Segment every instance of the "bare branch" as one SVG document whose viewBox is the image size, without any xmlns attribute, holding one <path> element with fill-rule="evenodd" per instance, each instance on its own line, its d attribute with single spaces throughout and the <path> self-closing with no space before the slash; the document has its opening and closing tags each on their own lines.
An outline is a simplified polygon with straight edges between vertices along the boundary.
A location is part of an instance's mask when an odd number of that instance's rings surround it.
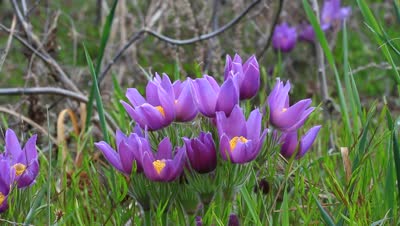
<svg viewBox="0 0 400 226">
<path fill-rule="evenodd" d="M 284 0 L 280 0 L 279 3 L 276 14 L 275 15 L 274 19 L 269 35 L 266 43 L 264 47 L 257 55 L 257 59 L 260 61 L 263 56 L 264 56 L 265 52 L 269 49 L 272 39 L 273 33 L 277 24 L 279 20 L 280 15 L 282 11 Z"/>
<path fill-rule="evenodd" d="M 81 102 L 87 103 L 88 102 L 88 98 L 87 97 L 75 92 L 70 91 L 65 89 L 53 87 L 36 87 L 32 88 L 0 88 L 0 95 L 19 95 L 40 94 L 45 94 L 58 95 L 68 97 L 78 101 Z"/>
<path fill-rule="evenodd" d="M 48 131 L 38 124 L 29 118 L 14 111 L 4 107 L 0 106 L 0 112 L 6 113 L 10 115 L 14 116 L 21 119 L 23 121 L 34 127 L 39 131 L 44 134 L 50 137 L 51 141 L 55 144 L 58 144 L 56 139 L 52 136 L 50 135 Z"/>
<path fill-rule="evenodd" d="M 207 34 L 202 35 L 188 39 L 180 40 L 171 38 L 158 33 L 150 29 L 144 27 L 144 31 L 150 35 L 155 37 L 163 41 L 173 45 L 186 45 L 195 43 L 201 41 L 207 40 L 216 36 L 224 32 L 236 24 L 254 7 L 259 3 L 261 2 L 261 0 L 258 0 L 254 1 L 236 17 L 226 24 L 218 29 L 214 31 Z"/>
<path fill-rule="evenodd" d="M 117 53 L 113 58 L 107 65 L 100 75 L 99 78 L 98 83 L 100 84 L 110 69 L 111 69 L 112 65 L 116 63 L 116 62 L 131 45 L 141 38 L 141 36 L 146 32 L 143 30 L 139 30 L 141 31 L 137 32 L 133 35 L 131 37 L 128 41 Z"/>
<path fill-rule="evenodd" d="M 28 38 L 28 42 L 25 41 L 24 42 L 20 41 L 24 39 L 20 38 L 17 38 L 19 41 L 30 49 L 49 65 L 53 69 L 57 72 L 55 75 L 59 81 L 60 81 L 68 88 L 76 92 L 82 93 L 81 92 L 76 85 L 72 82 L 68 76 L 57 62 L 42 48 L 43 46 L 40 41 L 38 37 L 32 32 L 31 25 L 26 21 L 19 8 L 18 4 L 16 0 L 10 0 L 19 21 L 23 28 L 25 33 Z M 2 25 L 2 29 L 10 33 L 9 29 Z M 32 42 L 37 49 L 34 48 L 28 43 Z M 15 33 L 13 37 L 16 37 Z"/>
<path fill-rule="evenodd" d="M 101 83 L 105 76 L 108 72 L 112 66 L 132 44 L 136 42 L 142 35 L 146 33 L 160 40 L 168 43 L 174 45 L 186 45 L 210 39 L 224 32 L 236 24 L 252 9 L 262 1 L 260 0 L 255 0 L 247 7 L 236 17 L 226 24 L 218 29 L 207 34 L 200 35 L 200 36 L 182 40 L 170 38 L 154 31 L 148 28 L 144 28 L 140 30 L 134 34 L 132 36 L 128 41 L 118 52 L 114 57 L 108 64 L 100 75 L 99 79 L 99 83 Z"/>
</svg>

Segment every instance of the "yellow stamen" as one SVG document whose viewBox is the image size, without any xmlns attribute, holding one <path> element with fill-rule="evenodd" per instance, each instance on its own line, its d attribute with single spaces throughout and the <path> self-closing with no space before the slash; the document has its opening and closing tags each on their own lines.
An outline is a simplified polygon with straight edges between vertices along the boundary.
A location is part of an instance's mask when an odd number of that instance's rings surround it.
<svg viewBox="0 0 400 226">
<path fill-rule="evenodd" d="M 237 136 L 233 137 L 230 141 L 230 147 L 232 152 L 236 146 L 238 142 L 245 143 L 249 142 L 248 141 L 245 137 L 241 136 L 240 137 Z"/>
<path fill-rule="evenodd" d="M 0 192 L 0 204 L 1 206 L 6 198 L 4 194 Z"/>
<path fill-rule="evenodd" d="M 159 175 L 166 165 L 165 161 L 163 160 L 157 160 L 153 162 L 153 166 L 155 170 L 156 170 Z"/>
<path fill-rule="evenodd" d="M 282 111 L 282 113 L 287 111 L 287 108 L 283 108 Z"/>
<path fill-rule="evenodd" d="M 16 176 L 19 176 L 23 174 L 26 169 L 26 165 L 25 165 L 21 163 L 16 163 L 18 164 L 13 165 L 14 170 L 15 168 Z"/>
<path fill-rule="evenodd" d="M 165 114 L 164 110 L 162 106 L 156 106 L 155 108 L 161 113 L 164 118 L 165 116 Z"/>
</svg>

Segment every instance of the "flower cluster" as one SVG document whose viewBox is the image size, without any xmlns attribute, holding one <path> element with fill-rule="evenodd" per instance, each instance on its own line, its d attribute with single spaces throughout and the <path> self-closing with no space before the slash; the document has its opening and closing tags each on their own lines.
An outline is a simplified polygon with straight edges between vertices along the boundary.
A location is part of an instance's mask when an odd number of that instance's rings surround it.
<svg viewBox="0 0 400 226">
<path fill-rule="evenodd" d="M 117 129 L 115 137 L 115 149 L 108 143 L 101 141 L 95 144 L 110 164 L 131 180 L 130 194 L 141 206 L 145 213 L 161 205 L 171 208 L 175 202 L 184 207 L 188 214 L 196 213 L 200 205 L 204 214 L 217 193 L 223 192 L 223 199 L 229 202 L 234 199 L 235 192 L 246 182 L 252 170 L 262 171 L 259 166 L 264 164 L 254 164 L 256 158 L 258 163 L 268 161 L 263 158 L 269 155 L 268 150 L 275 150 L 274 145 L 279 145 L 281 154 L 287 158 L 300 158 L 309 150 L 320 130 L 320 126 L 312 127 L 299 141 L 297 137 L 307 119 L 314 109 L 309 98 L 289 106 L 290 82 L 285 84 L 279 80 L 266 100 L 269 114 L 264 116 L 258 108 L 252 110 L 249 103 L 241 103 L 256 96 L 260 87 L 260 71 L 258 63 L 254 55 L 244 62 L 237 53 L 233 58 L 227 55 L 223 82 L 219 84 L 213 76 L 205 75 L 200 78 L 172 82 L 167 74 L 156 74 L 154 79 L 148 82 L 145 95 L 140 94 L 136 88 L 129 88 L 125 94 L 130 103 L 120 101 L 136 125 L 129 136 Z M 238 225 L 239 219 L 233 213 L 229 218 L 229 225 Z M 199 215 L 196 219 L 196 225 L 202 225 L 202 219 Z M 263 118 L 268 118 L 270 123 L 263 123 Z M 272 125 L 268 129 L 266 125 Z"/>
<path fill-rule="evenodd" d="M 18 188 L 26 188 L 34 183 L 39 171 L 38 152 L 37 154 L 36 143 L 37 136 L 33 135 L 25 144 L 24 148 L 22 148 L 14 131 L 8 128 L 5 135 L 5 151 L 0 154 L 0 212 L 5 211 L 8 207 L 8 197 L 14 185 Z"/>
<path fill-rule="evenodd" d="M 130 175 L 133 171 L 144 174 L 150 181 L 170 182 L 181 176 L 185 168 L 191 169 L 201 174 L 212 172 L 216 169 L 218 160 L 217 147 L 219 148 L 220 158 L 234 164 L 242 164 L 250 162 L 257 158 L 264 143 L 268 129 L 262 127 L 262 115 L 258 109 L 251 110 L 246 120 L 245 112 L 240 106 L 240 101 L 253 98 L 257 93 L 260 85 L 260 72 L 258 63 L 255 57 L 250 57 L 244 64 L 240 56 L 236 54 L 233 58 L 227 56 L 223 83 L 219 84 L 212 76 L 205 75 L 201 78 L 172 82 L 166 74 L 161 75 L 156 74 L 155 78 L 147 84 L 145 97 L 141 95 L 136 88 L 128 88 L 126 95 L 130 103 L 121 101 L 127 112 L 136 123 L 134 132 L 127 136 L 117 129 L 116 136 L 116 152 L 110 145 L 103 141 L 95 144 L 109 162 L 118 170 L 126 175 Z M 268 98 L 270 117 L 270 123 L 274 128 L 282 132 L 280 139 L 282 146 L 281 153 L 288 158 L 297 153 L 298 158 L 304 155 L 314 141 L 319 130 L 320 126 L 314 127 L 301 139 L 298 146 L 297 135 L 300 128 L 313 110 L 310 99 L 303 100 L 289 107 L 289 98 L 290 82 L 284 84 L 278 80 L 276 85 Z M 209 119 L 217 134 L 213 138 L 212 131 L 200 131 L 198 137 L 186 137 L 182 134 L 177 134 L 182 145 L 174 148 L 169 137 L 163 138 L 156 148 L 152 147 L 148 133 L 170 126 L 174 122 L 188 122 L 194 120 L 199 113 Z"/>
<path fill-rule="evenodd" d="M 300 41 L 315 42 L 315 33 L 313 28 L 310 24 L 304 23 L 301 24 L 296 27 L 290 27 L 286 22 L 280 23 L 282 24 L 277 25 L 274 31 L 272 39 L 272 44 L 275 50 L 278 50 L 282 52 L 289 52 L 293 50 L 298 40 Z M 341 7 L 341 0 L 325 0 L 321 11 L 320 20 L 320 25 L 322 30 L 326 32 L 330 29 L 335 28 L 339 24 L 345 19 L 350 16 L 351 12 L 351 7 Z"/>
</svg>

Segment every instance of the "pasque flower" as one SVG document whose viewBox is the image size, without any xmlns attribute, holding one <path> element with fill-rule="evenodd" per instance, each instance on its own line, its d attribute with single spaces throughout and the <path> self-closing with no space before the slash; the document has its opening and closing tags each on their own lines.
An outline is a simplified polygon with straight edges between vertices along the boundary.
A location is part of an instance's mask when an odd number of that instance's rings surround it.
<svg viewBox="0 0 400 226">
<path fill-rule="evenodd" d="M 37 152 L 36 145 L 37 135 L 33 135 L 26 143 L 23 149 L 22 149 L 17 137 L 13 130 L 7 129 L 5 136 L 5 148 L 4 157 L 9 160 L 11 167 L 15 169 L 15 180 L 17 183 L 18 188 L 23 188 L 29 186 L 34 183 L 39 171 L 38 153 Z"/>
<path fill-rule="evenodd" d="M 0 157 L 0 207 L 0 213 L 5 211 L 8 207 L 8 196 L 10 192 L 12 184 L 13 184 L 15 176 L 15 170 L 10 164 L 8 160 L 1 156 Z"/>
<path fill-rule="evenodd" d="M 296 130 L 303 125 L 305 121 L 314 109 L 313 107 L 310 107 L 311 103 L 311 99 L 305 99 L 298 102 L 292 106 L 289 106 L 289 98 L 290 84 L 288 80 L 285 85 L 278 79 L 276 84 L 272 91 L 268 97 L 269 108 L 270 116 L 270 123 L 275 127 L 280 130 L 287 132 Z"/>
<path fill-rule="evenodd" d="M 241 100 L 245 99 L 249 99 L 255 96 L 259 89 L 260 83 L 260 75 L 259 66 L 255 56 L 251 56 L 243 65 L 242 62 L 242 58 L 236 53 L 233 59 L 228 55 L 226 57 L 226 61 L 224 77 L 226 81 L 230 77 L 238 76 L 238 84 L 240 96 Z"/>
<path fill-rule="evenodd" d="M 295 27 L 291 27 L 285 22 L 284 22 L 279 25 L 276 26 L 273 35 L 272 40 L 272 44 L 275 50 L 278 50 L 282 52 L 289 52 L 295 47 L 297 40 L 297 34 L 296 29 Z"/>
<path fill-rule="evenodd" d="M 315 40 L 315 32 L 312 26 L 313 25 L 307 24 L 302 24 L 298 27 L 299 33 L 299 40 L 304 41 L 310 42 L 314 42 Z"/>
<path fill-rule="evenodd" d="M 227 226 L 240 226 L 239 219 L 237 214 L 232 213 L 229 217 Z"/>
<path fill-rule="evenodd" d="M 215 117 L 215 113 L 218 111 L 221 111 L 228 115 L 230 114 L 234 106 L 239 103 L 239 92 L 238 88 L 237 77 L 235 76 L 224 81 L 220 87 L 213 77 L 204 74 L 204 77 L 191 80 L 192 91 L 195 101 L 200 112 L 204 115 L 208 117 Z"/>
<path fill-rule="evenodd" d="M 198 138 L 189 139 L 184 137 L 183 139 L 185 143 L 187 156 L 190 163 L 191 168 L 195 170 L 200 173 L 207 173 L 212 171 L 216 168 L 217 160 L 215 144 L 210 133 L 201 132 Z"/>
<path fill-rule="evenodd" d="M 257 156 L 262 146 L 267 131 L 266 129 L 261 133 L 261 114 L 257 108 L 250 113 L 247 122 L 241 108 L 237 104 L 232 111 L 231 115 L 228 117 L 222 112 L 217 112 L 216 117 L 218 131 L 220 138 L 220 151 L 222 156 L 225 160 L 229 159 L 232 163 L 245 163 L 254 160 Z"/>
<path fill-rule="evenodd" d="M 175 109 L 174 105 L 175 101 L 174 91 L 170 80 L 168 76 L 164 73 L 162 79 L 157 73 L 155 78 L 147 84 L 146 89 L 146 99 L 140 94 L 136 88 L 128 88 L 126 95 L 133 107 L 129 104 L 121 100 L 121 102 L 128 113 L 131 117 L 133 119 L 143 128 L 147 127 L 150 130 L 157 130 L 165 127 L 169 125 L 175 118 Z"/>
<path fill-rule="evenodd" d="M 289 158 L 291 158 L 296 152 L 296 159 L 298 159 L 304 156 L 305 154 L 310 148 L 314 142 L 318 134 L 321 127 L 322 126 L 313 126 L 298 142 L 298 131 L 289 132 L 287 133 L 283 133 L 280 138 L 282 144 L 281 149 L 281 153 L 284 157 Z"/>
<path fill-rule="evenodd" d="M 189 80 L 182 82 L 178 80 L 173 83 L 173 87 L 175 98 L 174 105 L 176 113 L 176 118 L 175 120 L 179 122 L 185 122 L 193 120 L 196 116 L 198 112 L 197 106 L 195 104 L 192 94 L 189 82 Z"/>
<path fill-rule="evenodd" d="M 157 153 L 154 153 L 150 150 L 145 150 L 142 154 L 142 161 L 144 172 L 147 178 L 153 181 L 167 182 L 172 181 L 179 177 L 182 173 L 186 157 L 185 152 L 185 147 L 180 147 L 176 148 L 175 152 L 175 156 L 173 158 L 172 145 L 168 137 L 166 137 L 159 144 Z"/>
<path fill-rule="evenodd" d="M 103 154 L 110 164 L 118 170 L 126 175 L 131 175 L 133 167 L 133 163 L 136 162 L 136 172 L 141 173 L 143 169 L 141 161 L 142 153 L 145 150 L 150 150 L 150 146 L 148 140 L 136 133 L 131 133 L 128 137 L 119 130 L 116 130 L 116 145 L 117 151 L 114 150 L 110 145 L 103 141 L 94 144 Z"/>
<path fill-rule="evenodd" d="M 351 11 L 351 7 L 341 7 L 341 0 L 325 0 L 321 11 L 321 27 L 324 31 L 330 28 L 339 22 L 350 16 Z"/>
</svg>

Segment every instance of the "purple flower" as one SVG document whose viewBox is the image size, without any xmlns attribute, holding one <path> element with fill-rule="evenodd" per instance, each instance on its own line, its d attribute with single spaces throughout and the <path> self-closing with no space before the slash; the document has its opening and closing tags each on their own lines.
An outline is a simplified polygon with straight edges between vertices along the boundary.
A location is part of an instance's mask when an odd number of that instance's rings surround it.
<svg viewBox="0 0 400 226">
<path fill-rule="evenodd" d="M 126 175 L 130 175 L 132 173 L 133 163 L 135 160 L 137 168 L 136 172 L 140 173 L 144 170 L 141 162 L 142 152 L 145 150 L 150 150 L 150 145 L 147 139 L 135 133 L 131 133 L 129 137 L 125 136 L 120 130 L 116 130 L 116 141 L 117 153 L 110 145 L 103 141 L 94 144 L 103 154 L 110 164 L 118 170 Z"/>
<path fill-rule="evenodd" d="M 322 126 L 313 126 L 301 139 L 299 143 L 298 138 L 298 132 L 296 131 L 285 133 L 283 133 L 280 139 L 282 143 L 281 152 L 282 155 L 287 158 L 291 158 L 296 152 L 296 159 L 303 157 L 305 153 L 309 150 L 316 138 L 318 134 L 321 127 Z"/>
<path fill-rule="evenodd" d="M 197 107 L 194 102 L 189 82 L 189 80 L 182 82 L 178 80 L 173 83 L 173 87 L 175 98 L 174 104 L 176 113 L 176 118 L 175 120 L 179 122 L 185 122 L 193 120 L 197 115 L 198 111 Z"/>
<path fill-rule="evenodd" d="M 10 164 L 8 160 L 0 156 L 0 207 L 0 213 L 4 212 L 8 207 L 8 196 L 11 190 L 12 183 L 14 182 L 15 174 L 15 170 Z"/>
<path fill-rule="evenodd" d="M 285 84 L 278 79 L 276 84 L 274 88 L 270 94 L 268 98 L 270 117 L 270 122 L 273 126 L 282 131 L 287 132 L 296 130 L 303 125 L 305 121 L 314 109 L 313 107 L 310 107 L 311 103 L 311 99 L 304 99 L 289 107 L 289 97 L 290 85 L 289 81 Z"/>
<path fill-rule="evenodd" d="M 324 31 L 330 28 L 335 25 L 335 23 L 339 22 L 345 19 L 350 16 L 351 12 L 351 7 L 341 7 L 341 1 L 339 0 L 325 0 L 321 13 L 321 27 Z"/>
<path fill-rule="evenodd" d="M 183 170 L 184 165 L 185 161 L 185 147 L 176 148 L 175 155 L 173 158 L 172 145 L 168 137 L 166 137 L 159 143 L 158 151 L 155 155 L 151 150 L 146 150 L 142 153 L 143 155 L 142 160 L 144 172 L 147 178 L 153 181 L 169 182 L 174 180 L 180 176 Z"/>
<path fill-rule="evenodd" d="M 129 88 L 127 91 L 126 96 L 130 102 L 134 107 L 123 101 L 121 102 L 128 113 L 142 128 L 148 127 L 148 129 L 154 131 L 165 127 L 169 125 L 175 118 L 175 111 L 174 104 L 175 100 L 174 91 L 170 80 L 168 76 L 164 73 L 162 78 L 157 74 L 153 81 L 151 81 L 147 84 L 146 91 L 146 99 L 140 94 L 136 88 Z"/>
<path fill-rule="evenodd" d="M 200 173 L 207 173 L 212 171 L 216 168 L 217 160 L 215 144 L 212 138 L 211 133 L 207 133 L 201 132 L 198 138 L 191 139 L 183 138 L 186 146 L 186 151 L 188 159 L 192 168 Z"/>
<path fill-rule="evenodd" d="M 230 214 L 228 222 L 227 226 L 228 225 L 229 226 L 238 226 L 240 225 L 238 216 L 235 214 Z"/>
<path fill-rule="evenodd" d="M 202 217 L 200 216 L 196 216 L 195 220 L 196 222 L 196 226 L 203 226 Z"/>
<path fill-rule="evenodd" d="M 262 146 L 267 130 L 264 130 L 261 135 L 261 114 L 258 109 L 253 110 L 250 114 L 247 121 L 240 107 L 237 104 L 232 111 L 231 115 L 227 118 L 223 112 L 217 112 L 216 117 L 218 131 L 220 138 L 220 152 L 224 160 L 230 159 L 229 160 L 234 163 L 245 163 L 254 160 L 257 156 Z"/>
<path fill-rule="evenodd" d="M 13 130 L 7 129 L 5 136 L 5 150 L 4 154 L 5 158 L 10 161 L 11 167 L 15 169 L 15 181 L 17 182 L 18 188 L 23 188 L 29 186 L 34 183 L 39 171 L 38 153 L 37 152 L 36 145 L 37 135 L 33 135 L 26 143 L 23 149 L 22 149 L 17 137 Z"/>
<path fill-rule="evenodd" d="M 259 66 L 255 56 L 251 56 L 243 65 L 242 60 L 238 54 L 235 54 L 233 61 L 229 55 L 226 56 L 226 61 L 224 77 L 226 81 L 230 77 L 238 76 L 238 84 L 240 95 L 241 100 L 245 99 L 249 99 L 256 95 L 258 91 L 260 84 L 260 77 Z"/>
<path fill-rule="evenodd" d="M 195 102 L 200 112 L 207 117 L 214 118 L 217 111 L 223 111 L 226 115 L 230 114 L 234 106 L 239 103 L 239 93 L 237 85 L 237 77 L 232 78 L 228 78 L 220 87 L 213 77 L 204 74 L 204 77 L 191 80 L 192 91 Z"/>
<path fill-rule="evenodd" d="M 289 52 L 295 47 L 297 39 L 297 34 L 296 29 L 295 27 L 291 27 L 285 22 L 281 24 L 276 26 L 273 35 L 272 40 L 272 44 L 275 50 L 278 50 L 282 52 Z"/>
<path fill-rule="evenodd" d="M 316 38 L 314 29 L 313 28 L 310 24 L 303 24 L 298 27 L 299 33 L 299 40 L 304 41 L 311 42 L 315 42 L 315 38 Z"/>
</svg>

